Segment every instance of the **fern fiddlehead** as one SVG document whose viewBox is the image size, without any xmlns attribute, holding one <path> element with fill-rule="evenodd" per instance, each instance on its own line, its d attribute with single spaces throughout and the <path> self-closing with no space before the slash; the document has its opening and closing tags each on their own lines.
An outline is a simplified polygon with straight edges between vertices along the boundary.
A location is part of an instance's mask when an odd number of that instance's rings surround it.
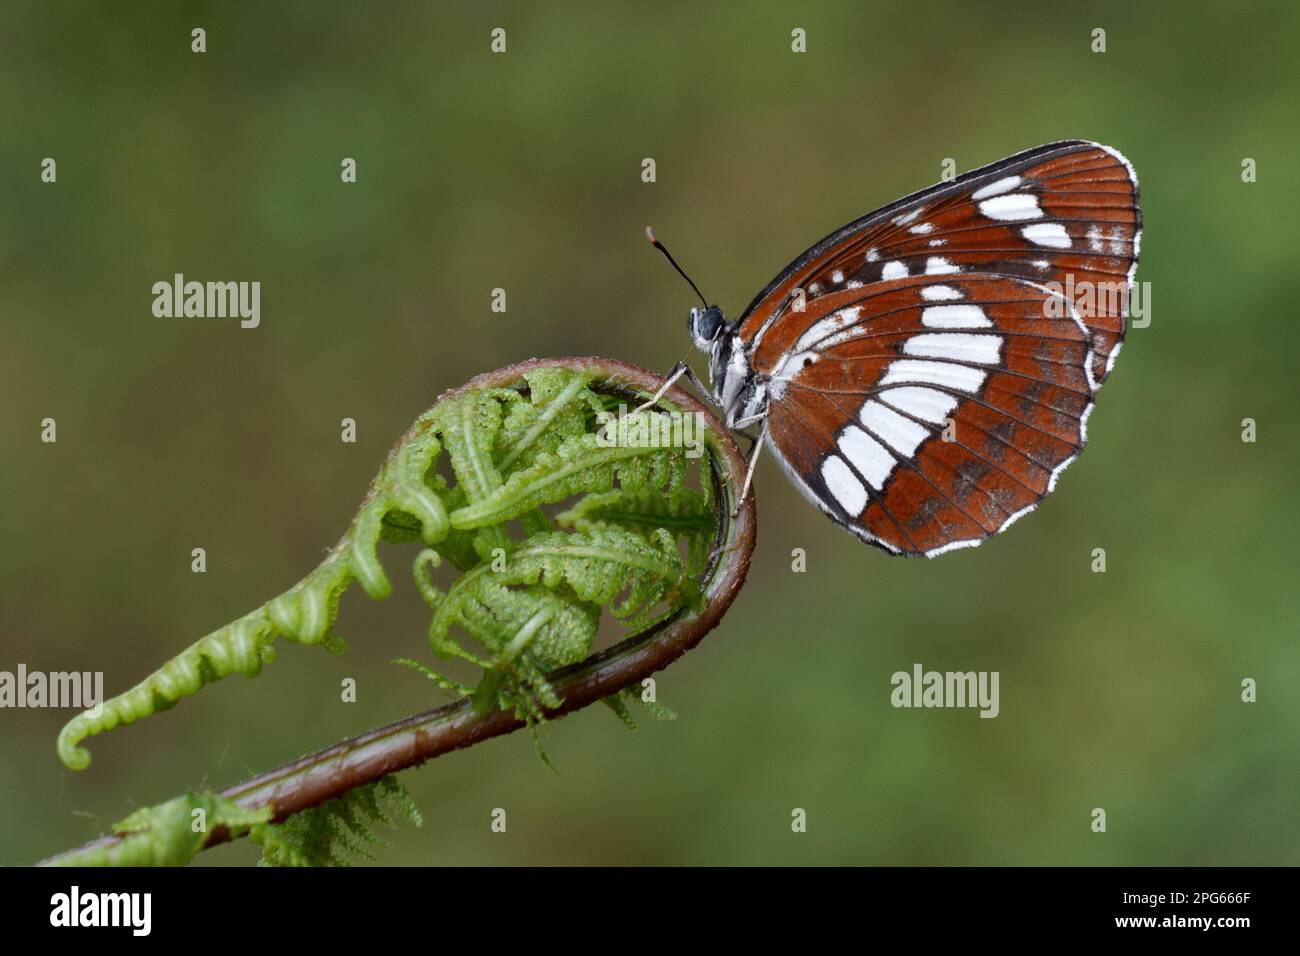
<svg viewBox="0 0 1300 956">
<path fill-rule="evenodd" d="M 274 641 L 277 626 L 303 628 L 327 616 L 320 643 L 326 643 L 342 591 L 354 576 L 377 598 L 390 589 L 374 551 L 378 541 L 427 543 L 412 561 L 416 584 L 435 614 L 430 634 L 459 631 L 476 643 L 478 636 L 460 625 L 456 607 L 522 615 L 519 593 L 547 594 L 558 601 L 555 609 L 606 608 L 637 633 L 575 664 L 555 666 L 590 645 L 585 624 L 547 635 L 553 612 L 537 607 L 519 629 L 483 643 L 485 675 L 477 690 L 439 677 L 428 666 L 413 663 L 462 699 L 348 740 L 215 794 L 190 795 L 132 815 L 130 827 L 49 859 L 46 863 L 137 864 L 181 862 L 200 849 L 249 833 L 264 847 L 265 864 L 339 863 L 341 851 L 365 851 L 367 822 L 387 819 L 368 810 L 380 783 L 393 806 L 393 773 L 447 752 L 602 701 L 633 727 L 624 700 L 636 700 L 659 717 L 673 714 L 639 694 L 642 679 L 685 653 L 718 623 L 743 583 L 755 537 L 753 498 L 739 494 L 745 464 L 735 444 L 701 403 L 678 391 L 670 399 L 713 423 L 704 436 L 708 466 L 695 491 L 684 481 L 688 469 L 644 449 L 644 465 L 630 467 L 616 446 L 590 461 L 608 475 L 588 484 L 574 469 L 563 470 L 575 447 L 587 455 L 602 446 L 565 441 L 593 430 L 592 416 L 619 402 L 635 404 L 662 385 L 662 378 L 605 358 L 536 360 L 484 375 L 446 396 L 415 423 L 390 454 L 345 536 L 316 571 L 282 599 L 264 642 Z M 549 484 L 539 472 L 518 481 L 528 492 L 512 505 L 495 498 L 492 507 L 517 515 L 523 538 L 481 533 L 508 529 L 452 519 L 471 505 L 468 484 L 478 501 L 490 500 L 515 474 L 533 468 L 549 454 L 562 474 Z M 449 400 L 471 392 L 493 392 L 502 410 L 499 428 L 490 409 L 458 420 L 472 424 L 458 436 L 436 414 Z M 440 452 L 461 439 L 480 481 L 448 481 L 433 470 Z M 195 800 L 212 801 L 218 825 L 196 841 L 178 831 Z M 489 553 L 495 560 L 509 552 L 518 560 L 502 565 L 498 590 L 471 601 Z M 445 559 L 463 573 L 444 594 L 429 581 L 428 570 Z M 578 500 L 550 517 L 539 505 L 563 500 L 564 494 L 546 487 L 576 489 Z M 498 436 L 489 453 L 476 429 L 481 414 Z M 305 606 L 296 606 L 304 593 L 326 596 Z M 501 486 L 485 470 L 489 463 L 500 473 Z M 545 684 L 553 691 L 546 702 L 537 696 Z M 350 558 L 357 541 L 372 543 Z M 355 566 L 372 556 L 374 569 Z M 396 807 L 410 806 L 399 791 Z"/>
<path fill-rule="evenodd" d="M 432 545 L 445 539 L 450 529 L 446 507 L 426 477 L 441 448 L 436 436 L 422 418 L 389 456 L 343 538 L 330 551 L 320 565 L 291 589 L 237 620 L 200 639 L 130 690 L 72 719 L 59 734 L 58 755 L 69 768 L 82 769 L 89 764 L 90 754 L 78 744 L 87 737 L 107 731 L 170 707 L 210 683 L 233 674 L 255 677 L 275 658 L 273 643 L 276 636 L 341 653 L 345 645 L 332 629 L 342 595 L 355 577 L 371 598 L 382 599 L 391 592 L 391 585 L 377 557 L 378 540 L 388 535 L 384 521 L 390 514 L 411 518 L 421 539 Z"/>
<path fill-rule="evenodd" d="M 71 720 L 59 735 L 58 752 L 69 768 L 85 768 L 90 759 L 82 740 L 166 709 L 210 683 L 233 674 L 255 677 L 273 659 L 276 637 L 342 652 L 344 643 L 334 630 L 340 598 L 354 579 L 373 600 L 388 597 L 393 587 L 378 557 L 378 543 L 418 540 L 426 547 L 415 559 L 416 580 L 434 613 L 428 638 L 439 656 L 460 657 L 492 672 L 476 698 L 481 710 L 504 704 L 533 720 L 558 702 L 544 675 L 584 658 L 591 649 L 602 607 L 630 589 L 612 613 L 632 631 L 692 601 L 691 575 L 697 575 L 714 532 L 708 480 L 688 487 L 691 460 L 683 448 L 616 444 L 602 439 L 598 423 L 613 401 L 592 388 L 593 376 L 578 370 L 540 366 L 526 373 L 519 388 L 472 388 L 446 396 L 419 418 L 386 459 L 346 532 L 316 569 L 282 595 L 198 641 L 128 691 Z M 445 595 L 428 583 L 422 568 L 445 559 L 464 572 Z M 553 521 L 542 509 L 581 496 L 571 509 Z M 519 518 L 526 537 L 513 539 L 507 524 Z M 455 483 L 437 472 L 444 451 Z M 648 430 L 662 412 L 639 412 Z M 452 631 L 468 637 L 482 652 L 469 651 Z M 678 542 L 684 542 L 687 560 L 678 557 Z"/>
</svg>

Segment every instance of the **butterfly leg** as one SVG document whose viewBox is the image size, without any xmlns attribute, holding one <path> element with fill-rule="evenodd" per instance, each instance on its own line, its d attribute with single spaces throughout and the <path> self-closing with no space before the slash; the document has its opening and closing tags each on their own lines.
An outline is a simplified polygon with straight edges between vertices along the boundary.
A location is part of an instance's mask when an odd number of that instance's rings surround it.
<svg viewBox="0 0 1300 956">
<path fill-rule="evenodd" d="M 705 566 L 711 569 L 715 567 L 720 556 L 734 549 L 738 545 L 734 542 L 730 544 L 718 543 L 710 553 Z"/>
<path fill-rule="evenodd" d="M 748 460 L 748 464 L 740 496 L 731 514 L 733 519 L 737 516 L 749 493 L 756 464 L 765 440 L 765 433 L 760 433 L 754 444 Z"/>
<path fill-rule="evenodd" d="M 686 367 L 684 373 L 688 381 L 701 397 L 711 404 L 714 403 L 711 389 L 703 383 L 694 370 L 684 359 L 682 364 Z"/>
<path fill-rule="evenodd" d="M 684 376 L 691 385 L 703 396 L 712 403 L 711 392 L 703 384 L 687 361 L 683 359 L 674 365 L 667 375 L 664 383 L 652 397 L 635 409 L 633 413 L 638 413 L 657 404 L 662 397 Z"/>
<path fill-rule="evenodd" d="M 729 430 L 738 435 L 749 439 L 750 443 L 745 454 L 749 456 L 754 450 L 759 441 L 759 436 L 750 435 L 743 430 L 750 426 L 765 421 L 768 413 L 764 412 L 761 414 L 736 420 L 729 425 Z"/>
</svg>

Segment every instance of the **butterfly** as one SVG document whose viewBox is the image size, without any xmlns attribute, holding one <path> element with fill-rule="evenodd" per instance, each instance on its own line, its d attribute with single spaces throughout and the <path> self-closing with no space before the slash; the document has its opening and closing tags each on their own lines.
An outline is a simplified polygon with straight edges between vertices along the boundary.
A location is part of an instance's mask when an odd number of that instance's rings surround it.
<svg viewBox="0 0 1300 956">
<path fill-rule="evenodd" d="M 711 387 L 704 387 L 685 359 L 674 367 L 655 401 L 683 374 L 718 406 L 729 430 L 759 426 L 741 499 L 748 493 L 757 456 L 767 444 L 797 489 L 840 526 L 893 554 L 930 556 L 980 544 L 1035 508 L 1082 449 L 1095 394 L 1112 370 L 1122 344 L 1141 237 L 1138 180 L 1131 164 L 1114 148 L 1089 141 L 1062 141 L 1036 147 L 911 194 L 839 228 L 796 258 L 759 293 L 736 322 L 728 322 L 716 304 L 690 310 L 688 323 L 692 344 L 707 355 Z M 649 229 L 650 239 L 700 294 Z"/>
</svg>

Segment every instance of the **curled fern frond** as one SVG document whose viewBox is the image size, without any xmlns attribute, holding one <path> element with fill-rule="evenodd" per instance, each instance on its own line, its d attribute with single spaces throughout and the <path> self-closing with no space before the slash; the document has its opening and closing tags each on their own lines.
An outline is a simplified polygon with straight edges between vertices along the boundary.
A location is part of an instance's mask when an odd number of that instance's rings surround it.
<svg viewBox="0 0 1300 956">
<path fill-rule="evenodd" d="M 688 448 L 612 442 L 606 424 L 611 398 L 593 387 L 596 375 L 576 369 L 536 367 L 512 387 L 476 387 L 447 395 L 419 418 L 386 459 L 348 529 L 318 568 L 282 595 L 196 642 L 134 687 L 71 720 L 61 731 L 57 749 L 66 766 L 79 769 L 90 764 L 82 740 L 166 709 L 232 673 L 254 678 L 275 657 L 273 644 L 279 637 L 341 653 L 345 646 L 334 630 L 341 597 L 355 579 L 373 600 L 388 597 L 393 587 L 378 557 L 378 544 L 418 542 L 426 548 L 416 559 L 416 582 L 435 611 L 428 635 L 435 653 L 463 658 L 486 671 L 476 699 L 479 707 L 507 706 L 536 720 L 557 701 L 545 675 L 588 655 L 604 607 L 633 630 L 686 606 L 697 592 L 688 581 L 698 574 L 717 527 L 708 503 L 709 486 L 701 473 L 698 491 L 687 487 L 693 460 Z M 427 566 L 445 559 L 462 573 L 445 597 L 427 582 Z M 664 413 L 649 409 L 630 415 L 621 434 L 658 433 Z M 558 531 L 544 509 L 582 494 L 599 497 L 600 504 L 578 502 Z M 454 481 L 436 470 L 444 451 Z M 678 557 L 679 542 L 690 557 L 685 566 Z"/>
<path fill-rule="evenodd" d="M 535 696 L 546 708 L 559 704 L 544 676 L 554 669 L 580 661 L 590 653 L 603 606 L 632 631 L 648 625 L 659 605 L 681 606 L 680 595 L 691 594 L 674 538 L 661 528 L 649 538 L 612 528 L 585 532 L 545 532 L 534 535 L 511 551 L 502 570 L 487 563 L 462 576 L 437 604 L 429 634 L 431 646 L 441 657 L 459 656 L 489 669 L 488 686 L 495 690 L 507 682 L 512 705 L 524 716 L 541 718 L 540 708 L 527 703 Z M 456 625 L 492 654 L 486 661 L 463 648 L 450 633 Z M 505 703 L 484 690 L 479 694 L 480 707 Z"/>
<path fill-rule="evenodd" d="M 68 767 L 81 770 L 90 764 L 90 753 L 78 744 L 86 738 L 166 709 L 210 683 L 233 674 L 254 677 L 275 657 L 272 645 L 276 636 L 342 653 L 344 643 L 332 630 L 341 597 L 353 579 L 358 579 L 371 598 L 382 599 L 392 590 L 376 553 L 386 517 L 399 514 L 413 519 L 425 544 L 438 544 L 450 531 L 446 507 L 427 477 L 442 446 L 422 418 L 389 456 L 347 532 L 318 567 L 294 587 L 254 611 L 199 640 L 133 688 L 70 720 L 59 734 L 58 753 Z"/>
<path fill-rule="evenodd" d="M 691 580 L 697 580 L 711 551 L 711 536 L 716 525 L 716 517 L 710 489 L 706 486 L 702 491 L 683 489 L 676 495 L 663 495 L 653 490 L 628 491 L 621 488 L 608 492 L 587 494 L 572 507 L 556 516 L 556 523 L 561 528 L 587 532 L 604 529 L 618 529 L 648 537 L 667 530 L 671 535 L 685 538 L 689 547 L 686 563 L 687 576 Z"/>
<path fill-rule="evenodd" d="M 459 529 L 477 528 L 506 522 L 533 508 L 562 501 L 576 494 L 608 490 L 614 486 L 616 477 L 623 489 L 634 491 L 645 489 L 661 490 L 670 495 L 681 487 L 683 476 L 691 462 L 677 449 L 661 449 L 612 445 L 596 434 L 582 434 L 566 439 L 552 452 L 539 452 L 530 466 L 513 473 L 506 482 L 479 498 L 471 496 L 469 504 L 452 512 L 450 519 L 453 527 Z M 641 412 L 644 417 L 654 412 Z"/>
<path fill-rule="evenodd" d="M 272 657 L 275 637 L 343 649 L 333 630 L 340 596 L 355 578 L 374 599 L 392 590 L 377 553 L 378 542 L 420 546 L 411 564 L 415 585 L 430 608 L 433 650 L 475 662 L 485 673 L 474 687 L 443 677 L 421 661 L 400 659 L 460 699 L 345 741 L 215 794 L 194 794 L 133 814 L 113 833 L 47 860 L 47 864 L 180 863 L 205 847 L 255 830 L 269 863 L 340 863 L 375 846 L 369 824 L 416 811 L 388 774 L 526 726 L 538 734 L 542 722 L 601 701 L 633 728 L 630 704 L 637 702 L 660 720 L 676 716 L 655 702 L 650 676 L 692 648 L 718 623 L 743 584 L 756 535 L 754 501 L 740 492 L 746 464 L 734 442 L 702 404 L 677 389 L 640 420 L 655 429 L 660 408 L 687 409 L 711 425 L 693 450 L 609 443 L 608 413 L 636 406 L 664 384 L 661 377 L 608 359 L 535 360 L 481 376 L 423 413 L 389 455 L 344 536 L 315 571 L 288 592 L 200 641 L 98 713 L 81 714 L 63 729 L 58 752 L 70 766 L 84 766 L 89 756 L 77 745 L 86 737 L 166 708 L 209 683 L 234 672 L 254 676 Z M 606 612 L 631 632 L 612 647 L 591 653 L 597 623 Z M 458 573 L 442 590 L 428 573 L 445 562 Z M 185 823 L 200 809 L 214 823 L 206 835 Z"/>
</svg>

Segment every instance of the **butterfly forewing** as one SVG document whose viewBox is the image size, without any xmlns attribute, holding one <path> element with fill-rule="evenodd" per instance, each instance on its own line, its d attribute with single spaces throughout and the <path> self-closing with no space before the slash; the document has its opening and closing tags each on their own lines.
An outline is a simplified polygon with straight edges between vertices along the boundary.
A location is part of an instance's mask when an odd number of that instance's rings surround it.
<svg viewBox="0 0 1300 956">
<path fill-rule="evenodd" d="M 1044 145 L 921 191 L 849 224 L 807 251 L 766 288 L 748 308 L 738 324 L 740 338 L 751 347 L 764 344 L 778 323 L 799 325 L 822 314 L 817 300 L 842 291 L 910 276 L 988 274 L 1019 277 L 1040 284 L 1057 284 L 1072 300 L 1089 333 L 1093 356 L 1091 374 L 1098 383 L 1108 375 L 1124 335 L 1124 312 L 1137 258 L 1141 226 L 1136 177 L 1127 161 L 1111 148 L 1081 140 Z M 803 305 L 802 317 L 790 315 Z"/>
</svg>

